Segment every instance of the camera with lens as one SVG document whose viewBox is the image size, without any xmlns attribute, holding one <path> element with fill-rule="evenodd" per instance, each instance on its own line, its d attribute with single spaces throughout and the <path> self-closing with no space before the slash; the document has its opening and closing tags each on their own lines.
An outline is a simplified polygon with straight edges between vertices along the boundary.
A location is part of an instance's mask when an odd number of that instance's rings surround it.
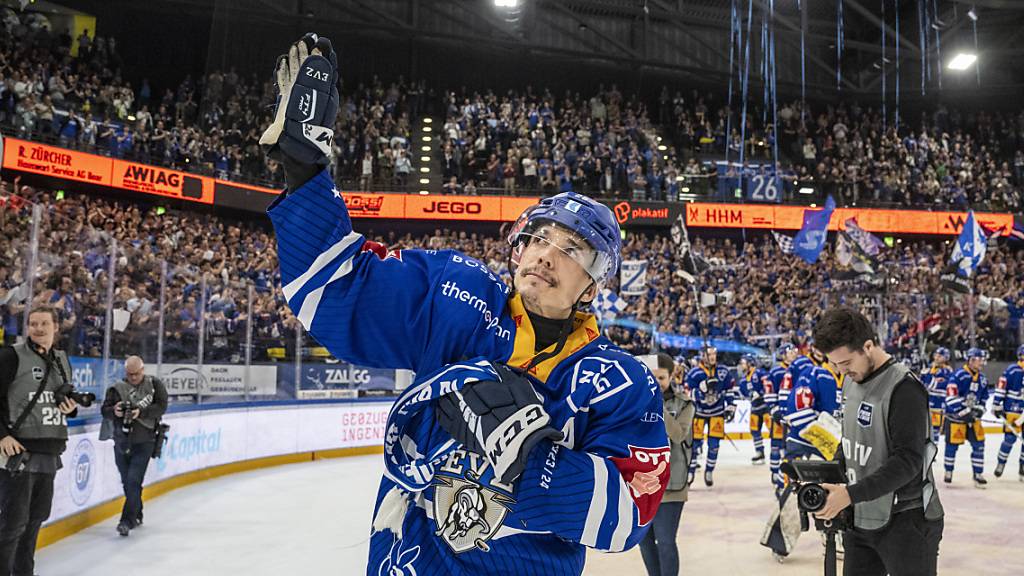
<svg viewBox="0 0 1024 576">
<path fill-rule="evenodd" d="M 119 402 L 120 409 L 122 412 L 122 432 L 127 435 L 131 433 L 134 422 L 133 412 L 135 408 L 131 402 L 127 400 Z"/>
<path fill-rule="evenodd" d="M 65 384 L 54 392 L 55 399 L 58 404 L 62 404 L 65 400 L 69 398 L 75 401 L 80 407 L 90 407 L 96 399 L 95 393 L 87 392 L 80 392 L 75 390 L 71 384 Z"/>
<path fill-rule="evenodd" d="M 793 482 L 798 508 L 803 514 L 812 515 L 820 511 L 826 504 L 828 492 L 821 484 L 846 484 L 847 480 L 845 472 L 839 462 L 815 460 L 796 460 L 783 464 L 781 471 Z M 848 507 L 831 520 L 815 519 L 815 528 L 820 531 L 844 531 L 853 527 L 852 508 Z"/>
</svg>

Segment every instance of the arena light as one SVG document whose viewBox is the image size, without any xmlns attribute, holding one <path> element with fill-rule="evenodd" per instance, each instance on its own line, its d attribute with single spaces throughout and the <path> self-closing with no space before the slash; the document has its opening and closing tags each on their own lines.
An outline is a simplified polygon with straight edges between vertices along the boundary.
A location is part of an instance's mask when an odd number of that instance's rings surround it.
<svg viewBox="0 0 1024 576">
<path fill-rule="evenodd" d="M 961 71 L 967 69 L 975 63 L 977 59 L 976 54 L 964 53 L 959 53 L 948 63 L 948 69 Z"/>
<path fill-rule="evenodd" d="M 811 203 L 810 206 L 810 208 L 817 208 L 817 207 L 816 203 Z"/>
<path fill-rule="evenodd" d="M 426 117 L 428 118 L 424 118 L 423 121 L 426 124 L 431 124 L 432 122 L 432 118 Z"/>
<path fill-rule="evenodd" d="M 421 156 L 420 159 L 420 161 L 425 163 L 430 162 L 430 157 L 428 156 Z"/>
<path fill-rule="evenodd" d="M 429 173 L 430 169 L 429 167 L 421 167 L 420 170 L 421 173 Z"/>
<path fill-rule="evenodd" d="M 432 138 L 429 136 L 423 136 L 422 139 L 423 142 L 427 142 L 428 143 L 432 141 Z"/>
<path fill-rule="evenodd" d="M 661 145 L 658 145 L 658 150 L 661 151 L 665 151 L 667 150 L 667 146 L 663 144 L 659 144 Z"/>
<path fill-rule="evenodd" d="M 802 187 L 797 191 L 801 194 L 805 194 L 809 195 L 814 193 L 814 189 L 809 187 Z"/>
<path fill-rule="evenodd" d="M 518 0 L 494 0 L 495 6 L 501 8 L 508 8 L 513 9 L 518 6 Z"/>
<path fill-rule="evenodd" d="M 432 150 L 431 146 L 422 146 L 421 149 L 422 152 L 429 152 Z"/>
<path fill-rule="evenodd" d="M 422 131 L 428 133 L 432 131 L 432 127 L 426 125 L 422 127 Z"/>
<path fill-rule="evenodd" d="M 429 178 L 421 178 L 419 181 L 420 184 L 429 184 L 430 182 Z"/>
<path fill-rule="evenodd" d="M 429 191 L 425 190 L 420 190 L 419 193 L 421 195 L 429 195 Z"/>
<path fill-rule="evenodd" d="M 679 190 L 683 193 L 688 193 L 690 192 L 690 188 L 688 186 L 684 186 Z"/>
</svg>

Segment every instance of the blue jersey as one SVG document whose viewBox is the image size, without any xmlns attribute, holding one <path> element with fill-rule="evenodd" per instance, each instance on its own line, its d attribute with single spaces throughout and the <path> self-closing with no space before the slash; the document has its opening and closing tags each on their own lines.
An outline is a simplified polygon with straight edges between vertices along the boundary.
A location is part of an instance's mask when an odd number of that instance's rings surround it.
<svg viewBox="0 0 1024 576">
<path fill-rule="evenodd" d="M 758 414 L 765 414 L 770 408 L 767 403 L 766 392 L 766 381 L 770 374 L 764 369 L 759 367 L 749 371 L 748 373 L 740 375 L 740 391 L 743 397 L 751 401 L 751 413 Z M 767 389 L 771 389 L 770 382 Z"/>
<path fill-rule="evenodd" d="M 952 377 L 953 373 L 952 369 L 948 366 L 940 366 L 934 365 L 921 374 L 921 380 L 928 392 L 929 398 L 929 407 L 933 410 L 943 410 L 945 405 L 946 391 L 948 385 Z"/>
<path fill-rule="evenodd" d="M 984 407 L 989 395 L 987 378 L 982 372 L 974 373 L 966 366 L 956 371 L 947 387 L 947 394 L 945 402 L 945 411 L 948 419 L 958 422 L 972 421 L 971 409 L 976 406 Z"/>
<path fill-rule="evenodd" d="M 784 363 L 780 363 L 769 371 L 768 378 L 765 382 L 766 392 L 766 403 L 769 407 L 769 411 L 778 410 L 780 417 L 784 415 L 786 402 L 788 400 L 789 392 L 792 386 L 792 379 L 789 370 L 789 366 Z"/>
<path fill-rule="evenodd" d="M 825 367 L 815 365 L 810 361 L 800 373 L 788 397 L 785 417 L 788 427 L 788 440 L 809 446 L 813 446 L 800 436 L 800 432 L 807 426 L 816 420 L 819 414 L 825 412 L 838 417 L 842 402 L 841 395 L 842 378 Z"/>
<path fill-rule="evenodd" d="M 593 315 L 579 313 L 562 352 L 534 366 L 528 373 L 554 425 L 566 435 L 561 442 L 542 441 L 530 452 L 525 470 L 511 487 L 496 483 L 489 465 L 475 454 L 459 449 L 452 452 L 431 486 L 414 495 L 404 493 L 392 479 L 382 478 L 374 511 L 375 523 L 386 495 L 397 494 L 411 503 L 397 521 L 401 528 L 378 529 L 371 536 L 367 575 L 498 574 L 576 575 L 582 573 L 586 547 L 621 552 L 639 542 L 658 507 L 670 473 L 665 463 L 669 450 L 662 414 L 662 398 L 652 374 L 643 364 L 601 336 Z M 283 288 L 288 304 L 315 339 L 338 358 L 363 366 L 410 369 L 425 376 L 461 359 L 479 357 L 524 369 L 537 353 L 532 325 L 520 298 L 481 263 L 456 251 L 409 250 L 389 251 L 354 232 L 344 201 L 325 170 L 299 189 L 277 198 L 268 211 L 276 231 Z M 455 515 L 461 519 L 464 536 L 472 536 L 469 549 L 440 534 Z M 452 499 L 451 486 L 469 487 Z"/>
<path fill-rule="evenodd" d="M 1018 361 L 1017 363 L 1011 364 L 1006 368 L 999 381 L 994 396 L 994 407 L 1001 407 L 1006 413 L 1021 414 L 1024 410 L 1024 361 Z"/>
<path fill-rule="evenodd" d="M 696 410 L 696 416 L 705 418 L 722 415 L 726 407 L 734 404 L 736 391 L 735 380 L 730 371 L 726 367 L 717 366 L 709 369 L 702 363 L 689 371 L 686 376 L 686 386 L 690 391 Z"/>
</svg>

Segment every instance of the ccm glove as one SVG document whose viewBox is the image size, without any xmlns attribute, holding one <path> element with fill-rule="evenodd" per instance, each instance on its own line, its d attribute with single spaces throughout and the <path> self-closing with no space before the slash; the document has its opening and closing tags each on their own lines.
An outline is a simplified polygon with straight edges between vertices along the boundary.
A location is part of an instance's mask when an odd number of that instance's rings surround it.
<svg viewBox="0 0 1024 576">
<path fill-rule="evenodd" d="M 259 143 L 266 154 L 284 165 L 289 188 L 293 189 L 301 185 L 329 163 L 334 135 L 333 129 L 339 106 L 337 58 L 329 39 L 309 33 L 290 47 L 288 53 L 278 58 L 275 73 L 278 95 L 274 120 L 261 136 Z"/>
<path fill-rule="evenodd" d="M 1003 407 L 995 407 L 993 411 L 996 418 L 1001 419 L 1005 419 L 1005 415 L 1006 413 Z"/>
<path fill-rule="evenodd" d="M 467 449 L 484 457 L 493 466 L 495 477 L 507 484 L 514 481 L 524 470 L 529 453 L 538 442 L 547 437 L 555 441 L 562 439 L 562 433 L 550 426 L 550 417 L 544 409 L 541 398 L 527 378 L 500 364 L 492 365 L 500 378 L 496 381 L 479 381 L 467 384 L 462 389 L 442 396 L 436 402 L 436 417 L 440 426 Z"/>
</svg>

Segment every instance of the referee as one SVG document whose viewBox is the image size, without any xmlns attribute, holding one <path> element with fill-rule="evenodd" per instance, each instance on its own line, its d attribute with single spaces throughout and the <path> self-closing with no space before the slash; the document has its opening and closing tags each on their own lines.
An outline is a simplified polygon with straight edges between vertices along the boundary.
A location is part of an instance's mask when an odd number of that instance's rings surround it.
<svg viewBox="0 0 1024 576">
<path fill-rule="evenodd" d="M 936 574 L 938 549 L 943 530 L 943 512 L 930 468 L 937 451 L 932 441 L 927 391 L 916 375 L 876 343 L 876 331 L 865 316 L 849 308 L 835 308 L 827 311 L 818 321 L 813 334 L 815 346 L 827 355 L 829 362 L 852 380 L 843 389 L 842 457 L 845 461 L 848 485 L 824 485 L 830 493 L 824 507 L 816 516 L 828 520 L 853 505 L 853 528 L 844 533 L 844 576 L 930 576 Z"/>
</svg>

